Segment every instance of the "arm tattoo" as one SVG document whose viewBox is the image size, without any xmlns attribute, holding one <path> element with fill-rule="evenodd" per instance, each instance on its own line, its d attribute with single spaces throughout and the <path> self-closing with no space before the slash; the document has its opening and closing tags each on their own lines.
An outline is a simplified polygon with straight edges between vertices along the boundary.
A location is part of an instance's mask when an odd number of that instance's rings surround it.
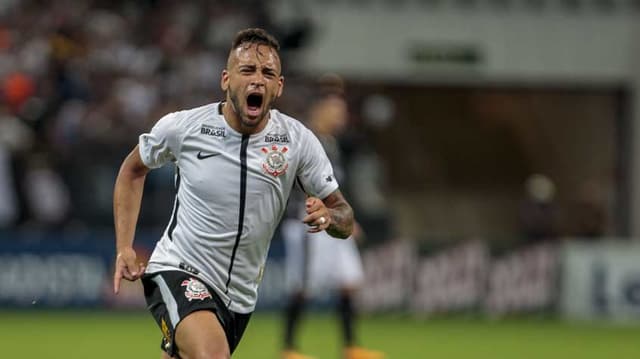
<svg viewBox="0 0 640 359">
<path fill-rule="evenodd" d="M 332 220 L 330 226 L 325 230 L 331 236 L 344 239 L 349 237 L 352 234 L 353 228 L 354 217 L 352 208 L 344 198 L 340 191 L 338 190 L 329 195 L 324 201 L 325 205 L 329 210 Z"/>
</svg>

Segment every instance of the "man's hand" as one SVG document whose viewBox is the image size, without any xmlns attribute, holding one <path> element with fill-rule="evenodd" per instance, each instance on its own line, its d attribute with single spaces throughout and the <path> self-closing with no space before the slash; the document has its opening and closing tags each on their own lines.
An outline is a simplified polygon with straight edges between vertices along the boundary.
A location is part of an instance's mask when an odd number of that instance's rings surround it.
<svg viewBox="0 0 640 359">
<path fill-rule="evenodd" d="M 305 208 L 307 215 L 303 218 L 303 222 L 309 226 L 310 226 L 309 233 L 316 233 L 325 230 L 331 225 L 332 219 L 329 210 L 325 205 L 322 200 L 316 197 L 310 197 L 306 199 Z"/>
<path fill-rule="evenodd" d="M 130 281 L 134 281 L 140 278 L 144 274 L 145 268 L 144 264 L 136 262 L 136 253 L 131 247 L 127 247 L 118 253 L 116 258 L 114 278 L 114 293 L 117 294 L 119 293 L 121 279 L 124 278 Z"/>
<path fill-rule="evenodd" d="M 352 234 L 354 222 L 353 211 L 339 190 L 335 190 L 323 200 L 316 197 L 310 197 L 306 199 L 305 207 L 307 215 L 303 218 L 303 222 L 311 227 L 307 232 L 316 233 L 325 230 L 331 236 L 337 238 L 346 239 Z"/>
</svg>

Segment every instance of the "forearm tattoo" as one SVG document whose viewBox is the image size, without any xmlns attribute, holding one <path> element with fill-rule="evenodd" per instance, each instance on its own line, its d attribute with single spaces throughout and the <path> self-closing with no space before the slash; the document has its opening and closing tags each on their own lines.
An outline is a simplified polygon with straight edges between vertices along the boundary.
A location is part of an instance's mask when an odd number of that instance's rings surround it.
<svg viewBox="0 0 640 359">
<path fill-rule="evenodd" d="M 331 216 L 332 220 L 330 226 L 326 229 L 327 233 L 334 237 L 345 239 L 352 235 L 354 218 L 352 209 L 347 202 L 342 202 L 329 209 Z"/>
</svg>

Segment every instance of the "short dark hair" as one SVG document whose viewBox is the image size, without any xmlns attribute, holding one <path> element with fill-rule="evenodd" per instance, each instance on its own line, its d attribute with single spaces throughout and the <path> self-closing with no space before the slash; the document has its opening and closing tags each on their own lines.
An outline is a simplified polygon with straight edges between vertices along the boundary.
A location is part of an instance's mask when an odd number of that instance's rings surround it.
<svg viewBox="0 0 640 359">
<path fill-rule="evenodd" d="M 275 37 L 270 34 L 265 30 L 260 28 L 249 28 L 240 31 L 236 34 L 232 42 L 231 50 L 235 49 L 243 44 L 247 43 L 252 44 L 259 44 L 266 45 L 278 51 L 280 50 L 280 46 L 278 42 Z"/>
</svg>

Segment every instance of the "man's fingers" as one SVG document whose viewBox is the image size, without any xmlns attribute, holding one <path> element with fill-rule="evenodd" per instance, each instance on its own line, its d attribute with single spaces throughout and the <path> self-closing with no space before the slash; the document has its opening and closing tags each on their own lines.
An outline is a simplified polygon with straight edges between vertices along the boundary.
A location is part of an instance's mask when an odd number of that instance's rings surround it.
<svg viewBox="0 0 640 359">
<path fill-rule="evenodd" d="M 322 217 L 319 213 L 312 213 L 304 217 L 302 221 L 306 224 L 310 226 L 316 226 L 320 225 L 320 223 L 319 218 Z"/>
<path fill-rule="evenodd" d="M 315 197 L 308 197 L 305 203 L 305 208 L 307 213 L 309 214 L 316 211 L 321 208 L 323 204 L 321 200 Z"/>
<path fill-rule="evenodd" d="M 302 222 L 308 225 L 311 225 L 314 219 L 314 216 L 312 215 L 306 215 L 302 220 Z"/>
<path fill-rule="evenodd" d="M 129 277 L 137 275 L 137 272 L 138 264 L 136 263 L 135 258 L 127 258 L 123 260 L 124 264 L 123 273 L 125 274 L 125 278 L 126 278 L 128 274 Z"/>
<path fill-rule="evenodd" d="M 117 294 L 119 293 L 120 284 L 122 276 L 122 272 L 121 272 L 120 268 L 117 267 L 115 272 L 114 275 L 114 284 L 113 282 L 114 288 L 114 293 Z"/>
<path fill-rule="evenodd" d="M 135 270 L 130 270 L 128 265 L 124 264 L 118 264 L 115 271 L 114 276 L 114 293 L 117 294 L 119 293 L 120 286 L 122 278 L 130 281 L 134 281 L 140 278 L 144 273 L 146 266 L 142 263 L 138 263 L 133 266 L 133 268 L 138 268 Z"/>
<path fill-rule="evenodd" d="M 142 263 L 138 263 L 138 270 L 136 274 L 135 275 L 135 280 L 139 279 L 144 273 L 145 271 L 145 265 Z"/>
<path fill-rule="evenodd" d="M 330 226 L 331 219 L 328 214 L 323 215 L 318 212 L 307 215 L 303 218 L 303 222 L 310 227 L 308 231 L 310 233 L 316 233 L 322 231 L 326 229 Z"/>
<path fill-rule="evenodd" d="M 316 226 L 311 226 L 308 230 L 307 232 L 310 233 L 317 233 L 322 231 L 323 230 Z"/>
<path fill-rule="evenodd" d="M 145 265 L 141 262 L 137 262 L 135 258 L 127 258 L 123 260 L 123 275 L 126 279 L 131 280 L 135 280 L 139 278 L 143 274 L 145 269 Z"/>
<path fill-rule="evenodd" d="M 308 197 L 305 202 L 306 207 L 308 208 L 312 206 L 315 202 L 316 198 L 314 197 Z"/>
<path fill-rule="evenodd" d="M 117 270 L 114 276 L 114 292 L 117 294 L 119 291 L 120 285 L 122 278 L 126 279 L 130 281 L 133 280 L 133 277 L 126 266 L 127 265 L 121 265 Z"/>
<path fill-rule="evenodd" d="M 135 272 L 130 271 L 129 268 L 130 267 L 124 267 L 122 273 L 122 277 L 123 277 L 129 281 L 134 280 L 135 274 L 136 276 Z"/>
<path fill-rule="evenodd" d="M 323 201 L 316 197 L 308 197 L 305 203 L 307 215 L 301 220 L 306 224 L 311 227 L 307 232 L 314 233 L 319 232 L 327 229 L 330 225 L 331 219 L 330 215 L 323 202 Z"/>
<path fill-rule="evenodd" d="M 117 254 L 115 263 L 114 280 L 113 284 L 114 286 L 114 293 L 118 294 L 120 287 L 123 278 L 129 281 L 135 281 L 141 277 L 144 273 L 146 268 L 145 264 L 136 261 L 136 252 L 131 248 L 126 248 Z"/>
</svg>

